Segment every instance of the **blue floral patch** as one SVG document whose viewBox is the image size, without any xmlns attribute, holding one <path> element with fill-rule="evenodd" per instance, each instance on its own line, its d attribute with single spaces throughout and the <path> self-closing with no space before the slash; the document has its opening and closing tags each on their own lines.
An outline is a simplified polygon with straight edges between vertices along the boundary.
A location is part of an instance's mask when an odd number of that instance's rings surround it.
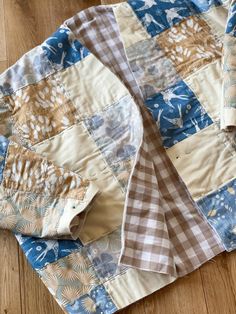
<svg viewBox="0 0 236 314">
<path fill-rule="evenodd" d="M 118 162 L 133 158 L 135 156 L 139 142 L 139 137 L 136 135 L 139 134 L 139 121 L 137 118 L 137 112 L 132 99 L 130 96 L 125 96 L 116 103 L 108 107 L 103 111 L 85 120 L 86 125 L 89 131 L 111 167 Z"/>
<path fill-rule="evenodd" d="M 162 135 L 164 146 L 168 148 L 206 127 L 213 123 L 211 119 L 205 111 L 192 91 L 183 81 L 178 82 L 178 83 L 148 99 L 145 102 L 148 108 L 156 121 Z"/>
<path fill-rule="evenodd" d="M 27 85 L 36 83 L 48 75 L 54 72 L 54 71 L 41 46 L 38 46 L 33 49 L 24 55 L 13 65 L 0 75 L 0 94 L 5 96 L 13 94 L 17 90 Z"/>
<path fill-rule="evenodd" d="M 118 264 L 114 262 L 113 257 L 111 254 L 107 253 L 101 253 L 100 257 L 96 257 L 92 259 L 92 262 L 99 276 L 100 277 L 104 278 L 112 276 L 116 273 L 117 268 Z"/>
<path fill-rule="evenodd" d="M 152 37 L 162 32 L 176 24 L 180 22 L 187 17 L 196 14 L 207 11 L 211 6 L 215 5 L 220 5 L 223 3 L 219 0 L 191 0 L 193 1 L 185 0 L 129 0 L 128 2 L 140 20 Z"/>
<path fill-rule="evenodd" d="M 66 68 L 81 60 L 91 53 L 74 37 L 73 32 L 69 28 L 65 28 L 61 27 L 50 37 L 45 41 L 42 45 L 43 50 L 45 51 L 48 58 L 56 67 L 61 68 Z"/>
<path fill-rule="evenodd" d="M 90 293 L 83 296 L 74 302 L 74 304 L 66 306 L 66 310 L 67 310 L 69 314 L 80 314 L 78 313 L 85 314 L 110 314 L 114 313 L 118 310 L 108 294 L 105 289 L 103 285 L 100 285 L 92 289 Z"/>
<path fill-rule="evenodd" d="M 236 188 L 236 178 L 221 188 L 198 201 L 198 205 L 203 214 L 205 215 L 209 222 L 215 229 L 217 231 L 223 242 L 227 251 L 230 251 L 236 249 Z"/>
<path fill-rule="evenodd" d="M 24 252 L 27 258 L 34 269 L 41 269 L 46 265 L 50 263 L 54 262 L 63 257 L 67 256 L 73 252 L 82 249 L 83 245 L 79 240 L 74 241 L 72 240 L 49 240 L 31 237 L 20 235 L 16 235 L 20 245 Z"/>
<path fill-rule="evenodd" d="M 236 3 L 235 3 L 231 5 L 229 11 L 228 15 L 228 19 L 226 29 L 226 33 L 230 34 L 234 36 L 236 36 Z"/>
<path fill-rule="evenodd" d="M 5 165 L 5 161 L 8 147 L 9 143 L 9 140 L 5 137 L 1 135 L 0 136 L 0 183 L 2 182 L 3 178 L 3 173 Z"/>
<path fill-rule="evenodd" d="M 92 263 L 97 275 L 102 283 L 125 271 L 126 271 L 127 267 L 118 264 L 119 257 L 121 248 L 121 230 L 119 229 L 93 242 L 85 247 L 87 251 L 89 259 Z"/>
</svg>

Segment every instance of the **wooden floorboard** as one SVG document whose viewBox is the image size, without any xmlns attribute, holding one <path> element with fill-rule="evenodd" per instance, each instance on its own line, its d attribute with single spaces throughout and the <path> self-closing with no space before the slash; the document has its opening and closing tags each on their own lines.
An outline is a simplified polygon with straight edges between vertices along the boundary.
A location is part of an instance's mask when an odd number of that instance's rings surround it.
<svg viewBox="0 0 236 314">
<path fill-rule="evenodd" d="M 236 253 L 224 253 L 204 265 L 200 269 L 140 301 L 119 313 L 123 314 L 232 314 L 236 314 Z M 69 0 L 0 0 L 0 72 L 12 64 L 24 53 L 43 41 L 48 36 L 66 19 L 73 15 L 78 11 L 92 5 L 103 3 L 109 4 L 119 2 L 115 0 L 93 1 Z M 62 314 L 63 312 L 27 262 L 13 235 L 6 231 L 0 231 L 0 245 L 1 249 L 0 260 L 0 314 Z"/>
</svg>

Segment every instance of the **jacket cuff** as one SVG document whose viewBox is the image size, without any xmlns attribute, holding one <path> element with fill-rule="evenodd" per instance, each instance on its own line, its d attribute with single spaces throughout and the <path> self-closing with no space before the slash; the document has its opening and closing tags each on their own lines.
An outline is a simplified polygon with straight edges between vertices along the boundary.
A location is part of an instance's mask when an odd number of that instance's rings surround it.
<svg viewBox="0 0 236 314">
<path fill-rule="evenodd" d="M 74 199 L 68 199 L 64 209 L 64 211 L 61 217 L 57 228 L 57 232 L 58 236 L 67 236 L 67 235 L 71 238 L 75 240 L 77 239 L 86 219 L 88 211 L 89 211 L 92 203 L 99 190 L 95 184 L 90 183 L 86 192 L 84 196 L 84 199 L 79 201 Z"/>
</svg>

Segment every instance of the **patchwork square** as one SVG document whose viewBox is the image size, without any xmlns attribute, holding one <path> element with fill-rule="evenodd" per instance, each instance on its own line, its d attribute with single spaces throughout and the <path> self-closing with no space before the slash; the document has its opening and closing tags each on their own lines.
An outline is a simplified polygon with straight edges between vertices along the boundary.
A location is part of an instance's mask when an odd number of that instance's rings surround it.
<svg viewBox="0 0 236 314">
<path fill-rule="evenodd" d="M 88 251 L 88 255 L 95 269 L 97 274 L 99 277 L 101 282 L 104 282 L 108 280 L 125 271 L 128 268 L 118 264 L 119 257 L 121 249 L 121 232 L 120 228 L 110 234 L 103 237 L 98 240 L 93 242 L 86 247 L 87 251 Z"/>
<path fill-rule="evenodd" d="M 16 237 L 29 262 L 34 269 L 40 269 L 44 268 L 47 264 L 52 263 L 60 259 L 69 255 L 73 252 L 82 250 L 83 244 L 78 240 L 74 241 L 70 240 L 51 240 L 43 239 L 32 237 L 24 236 L 17 233 Z"/>
<path fill-rule="evenodd" d="M 224 5 L 220 5 L 222 6 L 213 7 L 208 11 L 202 14 L 201 17 L 204 18 L 206 22 L 207 22 L 211 29 L 213 34 L 217 36 L 221 41 L 223 41 L 223 37 L 225 33 L 225 26 L 227 22 L 228 14 L 228 8 Z"/>
<path fill-rule="evenodd" d="M 55 297 L 60 305 L 65 306 L 69 304 L 73 304 L 81 295 L 89 294 L 91 290 L 99 284 L 99 282 L 97 278 L 92 265 L 82 250 L 81 252 L 72 253 L 66 257 L 60 259 L 54 263 L 49 264 L 43 269 L 37 271 L 44 283 Z"/>
<path fill-rule="evenodd" d="M 38 82 L 50 74 L 55 72 L 50 62 L 46 56 L 45 52 L 42 48 L 42 46 L 37 46 L 25 54 L 13 65 L 0 75 L 0 95 L 6 96 L 12 94 L 19 89 L 24 87 L 30 84 L 33 84 Z"/>
<path fill-rule="evenodd" d="M 133 268 L 129 268 L 123 273 L 115 277 L 111 280 L 106 281 L 104 284 L 105 288 L 112 297 L 113 301 L 118 309 L 121 309 L 137 301 L 171 283 L 176 280 L 176 277 L 172 277 L 168 275 L 160 273 L 148 271 L 144 271 L 137 269 Z M 131 286 L 134 289 L 130 289 Z"/>
<path fill-rule="evenodd" d="M 14 191 L 31 192 L 37 193 L 45 196 L 67 198 L 74 198 L 77 200 L 83 200 L 87 188 L 90 183 L 74 173 L 63 168 L 56 167 L 52 162 L 33 152 L 10 141 L 8 148 L 8 156 L 4 171 L 4 179 L 2 185 L 6 188 Z"/>
<path fill-rule="evenodd" d="M 207 114 L 199 102 L 192 90 L 182 81 L 170 87 L 152 97 L 147 99 L 145 103 L 152 114 L 160 130 L 164 146 L 168 148 L 198 132 L 212 123 L 211 118 Z"/>
<path fill-rule="evenodd" d="M 90 293 L 83 296 L 77 300 L 72 304 L 66 306 L 66 309 L 69 314 L 79 314 L 77 313 L 84 314 L 110 314 L 114 313 L 118 310 L 109 295 L 106 291 L 103 285 L 98 285 L 98 286 L 92 289 Z"/>
<path fill-rule="evenodd" d="M 221 58 L 222 52 L 222 43 L 215 38 L 211 33 L 211 30 L 207 23 L 201 18 L 197 16 L 193 16 L 168 30 L 164 32 L 157 37 L 157 41 L 160 46 L 165 52 L 166 56 L 172 61 L 175 66 L 178 73 L 184 78 L 201 67 L 214 61 L 217 59 Z"/>
<path fill-rule="evenodd" d="M 58 82 L 55 74 L 46 79 L 42 80 L 37 84 L 28 86 L 23 89 L 19 90 L 13 95 L 9 99 L 13 116 L 12 117 L 14 122 L 13 129 L 17 136 L 21 138 L 30 146 L 51 137 L 72 125 L 76 122 L 76 109 L 66 96 L 63 89 Z"/>
<path fill-rule="evenodd" d="M 105 158 L 107 162 L 112 168 L 117 166 L 115 165 L 122 161 L 133 159 L 135 156 L 141 140 L 142 132 L 142 126 L 139 112 L 133 100 L 130 96 L 126 96 L 116 103 L 112 105 L 105 110 L 101 111 L 94 115 L 89 119 L 85 120 L 85 123 L 89 131 Z"/>
<path fill-rule="evenodd" d="M 60 73 L 61 79 L 66 92 L 79 113 L 79 117 L 80 121 L 91 116 L 98 111 L 100 111 L 129 94 L 128 90 L 120 80 L 107 68 L 93 55 L 89 55 L 86 59 L 68 68 Z"/>
<path fill-rule="evenodd" d="M 226 182 L 232 180 L 236 171 L 235 157 L 236 153 L 234 149 L 229 145 L 225 145 L 227 141 L 226 135 L 219 128 L 216 124 L 213 124 L 208 127 L 175 145 L 168 149 L 167 153 L 177 170 L 179 174 L 185 183 L 193 198 L 197 200 L 216 190 Z"/>
<path fill-rule="evenodd" d="M 180 78 L 176 71 L 176 70 L 172 63 L 169 59 L 165 57 L 163 50 L 157 44 L 156 40 L 152 39 L 149 39 L 135 44 L 128 48 L 127 47 L 126 53 L 133 73 L 142 91 L 144 98 L 149 97 L 160 91 L 180 80 Z"/>
<path fill-rule="evenodd" d="M 47 57 L 55 69 L 60 69 L 69 67 L 73 64 L 81 60 L 91 53 L 75 38 L 75 36 L 72 31 L 66 26 L 62 26 L 50 37 L 42 44 L 42 49 L 44 50 Z"/>
<path fill-rule="evenodd" d="M 216 191 L 208 195 L 202 199 L 198 201 L 198 205 L 203 214 L 204 214 L 210 223 L 219 234 L 228 252 L 236 249 L 236 195 L 236 180 L 234 179 Z"/>
<path fill-rule="evenodd" d="M 117 22 L 119 26 L 119 30 L 125 47 L 127 48 L 136 43 L 140 41 L 145 40 L 151 38 L 150 34 L 145 29 L 140 22 L 138 18 L 128 3 L 124 2 L 122 4 L 113 8 L 113 11 Z"/>
<path fill-rule="evenodd" d="M 188 76 L 184 81 L 195 94 L 197 98 L 201 104 L 213 121 L 220 121 L 220 109 L 222 100 L 223 74 L 221 61 L 220 59 L 202 68 Z"/>
<path fill-rule="evenodd" d="M 151 36 L 154 36 L 164 31 L 174 25 L 180 22 L 180 21 L 193 14 L 190 6 L 187 1 L 167 1 L 165 0 L 161 1 L 151 0 L 145 0 L 137 1 L 131 0 L 127 1 L 134 11 L 137 16 L 141 21 L 143 25 Z"/>
</svg>

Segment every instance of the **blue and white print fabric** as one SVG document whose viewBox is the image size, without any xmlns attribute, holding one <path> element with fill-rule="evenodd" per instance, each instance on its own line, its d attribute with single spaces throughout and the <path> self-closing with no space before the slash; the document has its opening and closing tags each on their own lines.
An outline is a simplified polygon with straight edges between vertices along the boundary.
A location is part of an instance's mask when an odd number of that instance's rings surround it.
<svg viewBox="0 0 236 314">
<path fill-rule="evenodd" d="M 74 303 L 75 304 L 66 306 L 66 310 L 67 310 L 69 314 L 110 314 L 114 313 L 118 310 L 108 294 L 107 293 L 103 285 L 98 285 L 90 291 L 90 293 L 83 296 L 74 302 Z"/>
<path fill-rule="evenodd" d="M 127 269 L 127 267 L 118 264 L 121 247 L 121 228 L 105 236 L 98 240 L 93 242 L 87 246 L 87 250 L 89 258 L 91 261 L 101 282 L 104 282 L 114 277 L 121 273 Z"/>
<path fill-rule="evenodd" d="M 3 73 L 1 74 L 0 79 L 0 96 L 7 96 L 12 94 L 17 90 L 27 85 L 36 83 L 50 74 L 54 71 L 41 46 L 38 46 L 28 52 L 21 58 L 12 66 Z"/>
<path fill-rule="evenodd" d="M 227 251 L 230 251 L 236 249 L 236 210 L 235 212 L 236 204 L 236 178 L 230 182 L 219 189 L 200 200 L 198 202 L 199 207 L 210 223 L 213 226 L 220 236 L 224 244 Z"/>
<path fill-rule="evenodd" d="M 73 252 L 82 250 L 83 244 L 78 240 L 74 241 L 70 240 L 50 240 L 32 237 L 24 236 L 17 233 L 16 237 L 18 241 L 28 260 L 34 269 L 40 269 L 46 266 L 47 264 L 55 262 L 59 259 L 67 256 Z"/>
<path fill-rule="evenodd" d="M 81 60 L 91 53 L 76 39 L 74 34 L 69 28 L 65 27 L 60 27 L 57 31 L 42 44 L 42 47 L 51 63 L 58 69 L 70 67 L 73 64 Z"/>
<path fill-rule="evenodd" d="M 226 33 L 228 34 L 232 34 L 230 35 L 236 36 L 236 1 L 233 1 L 235 2 L 231 4 L 229 11 L 227 24 L 226 29 Z"/>
<path fill-rule="evenodd" d="M 182 80 L 176 84 L 147 99 L 145 102 L 148 108 L 151 112 L 160 130 L 164 146 L 168 148 L 196 133 L 202 129 L 213 123 L 211 119 L 205 111 L 192 91 Z"/>
<path fill-rule="evenodd" d="M 152 0 L 129 0 L 128 2 L 133 9 L 137 16 L 140 20 L 151 36 L 155 36 L 176 24 L 180 22 L 184 19 L 192 15 L 197 14 L 208 11 L 211 6 L 217 6 L 223 3 L 219 0 L 190 0 L 192 1 L 184 0 L 158 0 L 160 1 Z"/>
<path fill-rule="evenodd" d="M 9 140 L 5 137 L 1 135 L 0 136 L 0 184 L 2 181 L 3 177 L 3 173 L 5 164 L 5 160 L 6 156 L 9 143 Z"/>
</svg>

